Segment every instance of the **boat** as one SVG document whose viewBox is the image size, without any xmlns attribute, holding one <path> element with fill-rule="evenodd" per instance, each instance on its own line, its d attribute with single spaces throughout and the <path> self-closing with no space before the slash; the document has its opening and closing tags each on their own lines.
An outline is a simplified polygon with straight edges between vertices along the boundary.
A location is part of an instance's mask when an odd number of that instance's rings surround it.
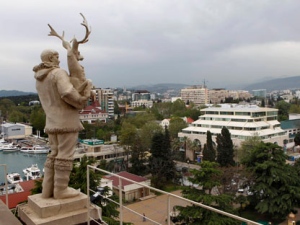
<svg viewBox="0 0 300 225">
<path fill-rule="evenodd" d="M 35 145 L 36 146 L 21 147 L 20 151 L 24 153 L 40 154 L 48 154 L 50 152 L 50 148 L 45 146 Z"/>
<path fill-rule="evenodd" d="M 13 184 L 20 183 L 18 182 L 23 182 L 23 180 L 20 175 L 19 173 L 10 173 L 8 174 L 7 175 L 7 179 L 8 183 Z"/>
<path fill-rule="evenodd" d="M 38 168 L 37 164 L 32 164 L 30 167 L 23 169 L 23 172 L 27 180 L 34 180 L 40 178 L 42 177 L 40 176 L 42 176 L 39 168 Z"/>
<path fill-rule="evenodd" d="M 5 141 L 2 139 L 0 141 L 0 151 L 2 151 L 4 146 L 11 146 L 14 144 L 10 143 L 9 143 Z"/>
<path fill-rule="evenodd" d="M 6 153 L 19 151 L 19 148 L 17 146 L 10 144 L 6 144 L 8 145 L 4 145 L 0 147 L 4 153 L 5 151 Z"/>
</svg>

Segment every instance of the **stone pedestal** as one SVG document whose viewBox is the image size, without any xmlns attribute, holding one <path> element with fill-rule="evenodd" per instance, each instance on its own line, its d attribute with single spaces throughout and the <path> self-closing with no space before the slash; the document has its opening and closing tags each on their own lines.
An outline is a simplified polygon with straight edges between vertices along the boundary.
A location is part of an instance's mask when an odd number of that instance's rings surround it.
<svg viewBox="0 0 300 225">
<path fill-rule="evenodd" d="M 86 222 L 88 221 L 88 209 L 89 206 L 90 213 L 90 217 L 98 220 L 102 213 L 100 207 L 99 211 L 89 204 L 88 208 L 87 206 L 88 199 L 87 195 L 80 193 L 81 194 L 73 198 L 63 199 L 55 199 L 51 198 L 47 199 L 42 198 L 40 194 L 33 195 L 28 197 L 28 204 L 19 207 L 19 216 L 23 222 L 27 225 L 74 225 Z"/>
</svg>

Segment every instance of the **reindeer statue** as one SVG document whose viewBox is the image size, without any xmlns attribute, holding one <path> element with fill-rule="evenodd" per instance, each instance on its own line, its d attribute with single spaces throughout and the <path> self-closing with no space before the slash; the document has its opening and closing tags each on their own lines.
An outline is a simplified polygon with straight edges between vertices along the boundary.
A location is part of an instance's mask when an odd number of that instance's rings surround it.
<svg viewBox="0 0 300 225">
<path fill-rule="evenodd" d="M 94 95 L 92 91 L 92 84 L 91 80 L 86 79 L 85 74 L 84 67 L 78 62 L 84 59 L 82 55 L 80 53 L 78 49 L 79 48 L 79 44 L 83 44 L 87 42 L 88 42 L 88 38 L 91 32 L 91 30 L 88 26 L 87 20 L 86 19 L 82 13 L 79 14 L 83 17 L 83 22 L 80 24 L 85 27 L 86 31 L 85 37 L 80 41 L 78 41 L 75 37 L 69 42 L 64 39 L 64 30 L 62 36 L 58 35 L 56 31 L 52 28 L 50 24 L 48 24 L 49 28 L 50 28 L 50 32 L 47 36 L 53 36 L 57 37 L 62 40 L 62 44 L 63 46 L 67 51 L 67 60 L 70 77 L 71 82 L 75 88 L 80 94 L 85 96 L 88 97 L 94 97 Z M 85 90 L 84 92 L 83 94 L 83 90 Z M 72 42 L 72 47 L 71 45 Z"/>
</svg>

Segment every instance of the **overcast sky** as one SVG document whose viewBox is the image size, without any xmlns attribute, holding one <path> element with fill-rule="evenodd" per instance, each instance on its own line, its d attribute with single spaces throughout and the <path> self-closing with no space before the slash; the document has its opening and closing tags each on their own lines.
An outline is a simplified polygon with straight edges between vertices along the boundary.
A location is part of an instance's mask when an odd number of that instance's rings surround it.
<svg viewBox="0 0 300 225">
<path fill-rule="evenodd" d="M 40 54 L 42 50 L 49 48 L 55 49 L 60 53 L 61 67 L 67 70 L 66 59 L 66 52 L 58 38 L 48 36 L 49 31 L 48 22 L 60 34 L 65 30 L 65 38 L 70 41 L 74 36 L 80 39 L 84 37 L 84 27 L 80 25 L 82 18 L 79 13 L 83 13 L 92 29 L 89 42 L 79 47 L 82 54 L 85 58 L 82 64 L 85 68 L 87 78 L 91 79 L 96 87 L 102 88 L 111 87 L 130 87 L 141 84 L 175 83 L 192 84 L 203 84 L 204 80 L 209 88 L 227 88 L 235 84 L 243 85 L 272 78 L 280 78 L 300 75 L 300 0 L 101 0 L 53 0 L 49 1 L 35 0 L 10 0 L 2 3 L 0 10 L 0 65 L 1 71 L 0 90 L 36 91 L 32 68 L 40 62 Z"/>
</svg>

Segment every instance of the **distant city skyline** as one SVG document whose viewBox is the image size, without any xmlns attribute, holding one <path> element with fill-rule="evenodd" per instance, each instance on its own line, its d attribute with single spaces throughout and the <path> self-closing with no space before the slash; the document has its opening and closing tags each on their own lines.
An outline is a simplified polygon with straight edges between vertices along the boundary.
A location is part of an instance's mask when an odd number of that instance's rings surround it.
<svg viewBox="0 0 300 225">
<path fill-rule="evenodd" d="M 35 83 L 32 67 L 40 63 L 40 52 L 46 48 L 56 49 L 60 53 L 61 67 L 67 70 L 66 59 L 66 52 L 58 38 L 47 36 L 50 30 L 47 24 L 51 24 L 60 35 L 64 30 L 66 39 L 70 40 L 75 36 L 80 40 L 84 35 L 84 27 L 80 25 L 82 18 L 78 13 L 83 13 L 92 29 L 89 42 L 78 47 L 85 59 L 82 64 L 85 68 L 87 78 L 91 79 L 96 87 L 123 87 L 128 88 L 142 84 L 172 83 L 189 84 L 202 84 L 204 80 L 209 88 L 228 88 L 234 86 L 241 86 L 269 79 L 296 76 L 300 75 L 300 31 L 299 27 L 300 15 L 298 11 L 300 7 L 300 1 L 294 0 L 283 1 L 279 0 L 242 0 L 238 1 L 224 0 L 205 0 L 201 1 L 191 0 L 155 0 L 151 1 L 141 0 L 123 0 L 100 1 L 95 0 L 77 1 L 66 0 L 62 1 L 50 1 L 28 0 L 25 5 L 21 0 L 5 1 L 0 10 L 1 16 L 0 24 L 2 28 L 0 51 L 0 66 L 2 75 L 0 85 L 0 90 L 17 90 L 29 92 L 35 92 Z"/>
</svg>

